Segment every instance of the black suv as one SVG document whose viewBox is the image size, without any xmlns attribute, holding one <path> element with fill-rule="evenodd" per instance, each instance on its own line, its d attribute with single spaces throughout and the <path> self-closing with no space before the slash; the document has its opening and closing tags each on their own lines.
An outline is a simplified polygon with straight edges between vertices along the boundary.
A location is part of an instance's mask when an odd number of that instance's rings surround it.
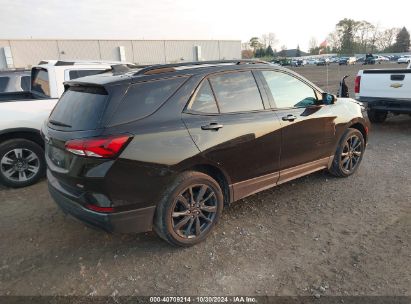
<svg viewBox="0 0 411 304">
<path fill-rule="evenodd" d="M 318 170 L 329 169 L 334 175 L 345 177 L 354 173 L 359 167 L 367 141 L 368 125 L 362 114 L 361 105 L 350 99 L 334 98 L 291 70 L 265 63 L 253 61 L 212 61 L 150 66 L 132 70 L 122 74 L 108 73 L 67 82 L 65 92 L 42 129 L 46 144 L 46 156 L 50 193 L 62 210 L 87 223 L 109 231 L 136 232 L 155 230 L 160 237 L 174 245 L 189 246 L 204 240 L 220 218 L 223 206 L 252 194 Z"/>
</svg>

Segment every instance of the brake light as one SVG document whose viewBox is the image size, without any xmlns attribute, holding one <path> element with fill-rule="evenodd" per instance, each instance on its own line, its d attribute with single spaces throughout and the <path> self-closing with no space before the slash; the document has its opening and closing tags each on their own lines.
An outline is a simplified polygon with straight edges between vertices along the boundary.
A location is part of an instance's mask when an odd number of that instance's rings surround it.
<svg viewBox="0 0 411 304">
<path fill-rule="evenodd" d="M 354 91 L 356 94 L 360 93 L 360 86 L 361 80 L 361 76 L 356 76 L 355 80 L 355 84 Z"/>
<path fill-rule="evenodd" d="M 123 135 L 119 136 L 115 136 L 103 138 L 95 138 L 72 140 L 66 142 L 65 146 L 66 150 L 74 154 L 84 156 L 90 157 L 105 158 L 110 158 L 114 157 L 119 154 L 129 141 L 131 137 L 127 135 Z"/>
<path fill-rule="evenodd" d="M 93 211 L 104 213 L 110 213 L 114 212 L 114 207 L 102 207 L 90 204 L 87 204 L 86 207 L 87 208 Z"/>
</svg>

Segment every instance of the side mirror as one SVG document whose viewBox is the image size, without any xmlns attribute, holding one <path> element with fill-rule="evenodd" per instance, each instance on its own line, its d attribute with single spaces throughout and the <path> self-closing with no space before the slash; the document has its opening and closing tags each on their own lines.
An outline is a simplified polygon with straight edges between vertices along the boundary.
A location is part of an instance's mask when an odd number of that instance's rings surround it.
<svg viewBox="0 0 411 304">
<path fill-rule="evenodd" d="M 328 93 L 322 93 L 322 101 L 324 105 L 330 105 L 335 103 L 336 99 L 337 99 L 335 95 Z"/>
</svg>

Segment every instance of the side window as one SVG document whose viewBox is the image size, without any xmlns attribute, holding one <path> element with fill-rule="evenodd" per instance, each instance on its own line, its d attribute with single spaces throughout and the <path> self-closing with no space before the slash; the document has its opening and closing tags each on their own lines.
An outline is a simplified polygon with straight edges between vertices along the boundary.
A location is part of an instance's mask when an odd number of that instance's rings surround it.
<svg viewBox="0 0 411 304">
<path fill-rule="evenodd" d="M 155 111 L 167 100 L 171 97 L 186 79 L 187 78 L 182 77 L 168 79 L 156 80 L 134 84 L 130 86 L 126 94 L 119 105 L 110 123 L 111 125 L 115 125 L 130 122 L 142 118 L 151 114 Z"/>
<path fill-rule="evenodd" d="M 31 77 L 29 76 L 22 76 L 21 79 L 21 87 L 23 91 L 30 91 L 30 85 Z"/>
<path fill-rule="evenodd" d="M 35 92 L 45 96 L 50 96 L 50 89 L 48 72 L 46 69 L 40 68 L 33 68 L 33 73 L 32 71 L 33 78 L 31 79 L 32 83 L 31 84 L 31 88 L 32 92 Z"/>
<path fill-rule="evenodd" d="M 104 72 L 105 71 L 100 69 L 98 70 L 70 70 L 69 73 L 69 79 L 71 80 L 92 75 L 99 74 Z"/>
<path fill-rule="evenodd" d="M 210 113 L 219 113 L 218 109 L 213 92 L 212 91 L 208 80 L 204 80 L 201 84 L 199 89 L 196 94 L 190 109 L 197 112 Z"/>
<path fill-rule="evenodd" d="M 290 75 L 281 72 L 271 71 L 261 71 L 269 87 L 275 102 L 277 108 L 284 108 L 305 107 L 313 105 L 317 103 L 316 95 L 313 89 L 309 86 L 300 80 Z"/>
<path fill-rule="evenodd" d="M 9 77 L 0 77 L 0 92 L 4 92 L 6 89 L 10 79 Z"/>
<path fill-rule="evenodd" d="M 245 72 L 228 73 L 216 76 L 210 77 L 210 82 L 213 88 L 221 113 L 239 112 L 246 111 L 262 110 L 264 109 L 261 96 L 253 75 L 251 71 Z"/>
</svg>

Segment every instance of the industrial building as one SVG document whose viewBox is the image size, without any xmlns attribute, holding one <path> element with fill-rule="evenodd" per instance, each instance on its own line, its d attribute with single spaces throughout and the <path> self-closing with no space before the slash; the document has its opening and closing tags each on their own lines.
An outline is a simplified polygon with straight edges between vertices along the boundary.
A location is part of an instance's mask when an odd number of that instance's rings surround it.
<svg viewBox="0 0 411 304">
<path fill-rule="evenodd" d="M 28 68 L 42 60 L 54 59 L 59 60 L 96 60 L 125 61 L 140 64 L 171 63 L 187 61 L 208 60 L 237 59 L 241 59 L 241 41 L 231 40 L 47 40 L 27 39 L 25 40 L 0 40 L 0 69 L 15 68 Z"/>
</svg>

